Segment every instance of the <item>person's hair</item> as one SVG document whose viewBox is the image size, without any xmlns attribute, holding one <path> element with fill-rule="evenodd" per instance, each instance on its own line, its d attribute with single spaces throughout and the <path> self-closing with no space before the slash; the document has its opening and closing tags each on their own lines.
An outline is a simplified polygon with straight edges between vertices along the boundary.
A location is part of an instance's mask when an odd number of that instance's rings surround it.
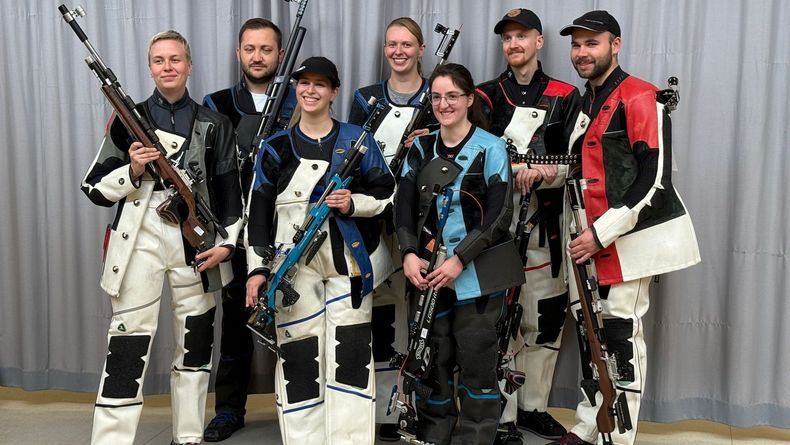
<svg viewBox="0 0 790 445">
<path fill-rule="evenodd" d="M 181 34 L 176 31 L 172 30 L 168 30 L 157 33 L 153 36 L 150 41 L 148 47 L 148 58 L 150 63 L 150 55 L 152 46 L 157 42 L 163 40 L 174 40 L 181 43 L 184 46 L 186 55 L 187 61 L 191 63 L 192 61 L 191 56 L 191 52 L 190 47 L 187 41 Z"/>
<path fill-rule="evenodd" d="M 241 45 L 242 37 L 245 31 L 249 30 L 266 29 L 271 29 L 275 32 L 278 50 L 282 48 L 282 33 L 278 26 L 268 19 L 260 18 L 251 18 L 246 21 L 239 30 L 238 38 L 239 46 Z"/>
<path fill-rule="evenodd" d="M 385 40 L 386 38 L 386 32 L 391 28 L 395 26 L 400 26 L 404 28 L 416 38 L 417 42 L 421 48 L 424 44 L 424 39 L 421 27 L 411 17 L 400 17 L 391 21 L 385 29 Z M 418 74 L 422 77 L 422 65 L 421 60 L 418 60 L 417 67 Z"/>
<path fill-rule="evenodd" d="M 429 84 L 432 89 L 434 80 L 439 77 L 449 77 L 453 84 L 459 88 L 463 94 L 472 96 L 474 100 L 468 111 L 467 117 L 470 122 L 478 127 L 484 129 L 488 129 L 488 121 L 483 113 L 482 106 L 479 99 L 475 93 L 475 84 L 471 74 L 465 66 L 454 63 L 448 63 L 436 67 L 430 78 Z"/>
</svg>

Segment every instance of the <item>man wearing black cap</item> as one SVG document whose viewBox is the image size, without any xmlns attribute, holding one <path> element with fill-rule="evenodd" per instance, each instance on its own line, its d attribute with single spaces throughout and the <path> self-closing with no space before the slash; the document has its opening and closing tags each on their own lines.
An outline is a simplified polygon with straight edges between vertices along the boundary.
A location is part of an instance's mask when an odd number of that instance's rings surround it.
<svg viewBox="0 0 790 445">
<path fill-rule="evenodd" d="M 204 96 L 203 105 L 228 117 L 234 125 L 236 148 L 243 194 L 246 200 L 252 179 L 251 147 L 257 132 L 263 108 L 268 98 L 266 92 L 276 73 L 284 54 L 280 29 L 271 21 L 261 18 L 253 18 L 246 21 L 240 29 L 238 46 L 236 54 L 242 73 L 241 80 L 234 86 Z M 251 332 L 246 325 L 249 314 L 245 308 L 245 285 L 247 277 L 247 266 L 243 243 L 239 240 L 236 253 L 232 258 L 233 280 L 222 289 L 222 325 L 219 362 L 217 367 L 215 386 L 216 395 L 215 408 L 216 415 L 209 423 L 204 432 L 204 441 L 217 442 L 229 438 L 234 432 L 243 427 L 254 347 Z M 296 100 L 292 89 L 286 87 L 282 93 L 286 95 L 276 126 L 279 130 L 286 127 L 296 105 Z"/>
<path fill-rule="evenodd" d="M 566 431 L 546 410 L 561 339 L 567 304 L 567 292 L 562 266 L 562 243 L 560 226 L 565 178 L 568 166 L 546 165 L 530 165 L 518 162 L 514 155 L 513 170 L 515 174 L 515 205 L 519 206 L 524 195 L 529 198 L 527 220 L 536 225 L 527 248 L 526 283 L 521 289 L 519 300 L 524 309 L 520 328 L 524 341 L 511 345 L 516 369 L 526 373 L 525 385 L 509 396 L 505 393 L 508 403 L 501 420 L 500 444 L 521 436 L 513 422 L 543 438 L 560 438 Z M 498 78 L 481 84 L 477 90 L 489 118 L 492 133 L 510 142 L 512 154 L 567 154 L 579 106 L 579 92 L 572 85 L 550 78 L 541 69 L 537 54 L 544 43 L 541 21 L 533 11 L 521 8 L 509 10 L 493 29 L 500 36 L 503 52 L 509 66 Z M 520 212 L 515 212 L 511 230 L 515 229 Z"/>
<path fill-rule="evenodd" d="M 630 445 L 634 443 L 647 362 L 642 319 L 649 306 L 648 290 L 652 276 L 688 267 L 700 261 L 696 237 L 687 211 L 671 182 L 671 123 L 668 112 L 657 98 L 655 86 L 626 73 L 618 66 L 618 55 L 621 45 L 621 29 L 615 18 L 605 11 L 590 11 L 559 31 L 561 35 L 571 35 L 571 61 L 581 77 L 587 79 L 582 110 L 590 119 L 582 143 L 573 147 L 582 154 L 583 197 L 586 209 L 586 227 L 569 245 L 569 254 L 577 264 L 593 258 L 597 272 L 603 322 L 608 350 L 615 356 L 617 367 L 614 381 L 618 395 L 625 394 L 632 428 L 620 434 L 617 427 L 612 434 L 602 434 L 604 442 Z M 553 444 L 589 444 L 597 442 L 596 415 L 600 409 L 610 409 L 589 403 L 592 395 L 586 393 L 576 412 L 577 423 L 569 433 Z M 575 283 L 571 279 L 571 311 L 576 318 L 579 309 Z M 582 358 L 582 366 L 589 366 L 589 358 Z M 584 376 L 593 374 L 588 367 Z"/>
</svg>

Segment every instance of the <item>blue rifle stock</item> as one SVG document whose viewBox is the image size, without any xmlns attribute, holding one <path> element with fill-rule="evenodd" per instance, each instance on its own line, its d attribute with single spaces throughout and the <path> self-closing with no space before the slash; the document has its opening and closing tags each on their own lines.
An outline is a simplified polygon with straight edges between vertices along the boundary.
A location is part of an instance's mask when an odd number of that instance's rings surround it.
<svg viewBox="0 0 790 445">
<path fill-rule="evenodd" d="M 296 304 L 300 296 L 293 286 L 293 281 L 298 271 L 300 260 L 305 257 L 305 265 L 309 263 L 327 237 L 327 233 L 320 228 L 333 210 L 326 204 L 326 197 L 334 191 L 348 188 L 353 178 L 353 173 L 369 149 L 363 144 L 368 134 L 372 134 L 390 109 L 390 106 L 371 98 L 370 105 L 375 107 L 362 127 L 363 131 L 331 178 L 323 194 L 309 211 L 307 216 L 293 237 L 294 246 L 284 251 L 281 244 L 276 250 L 269 248 L 264 260 L 272 272 L 269 276 L 267 288 L 261 288 L 259 299 L 248 322 L 248 328 L 261 338 L 263 344 L 279 355 L 283 352 L 276 344 L 276 339 L 264 331 L 273 322 L 278 296 L 283 308 Z"/>
</svg>

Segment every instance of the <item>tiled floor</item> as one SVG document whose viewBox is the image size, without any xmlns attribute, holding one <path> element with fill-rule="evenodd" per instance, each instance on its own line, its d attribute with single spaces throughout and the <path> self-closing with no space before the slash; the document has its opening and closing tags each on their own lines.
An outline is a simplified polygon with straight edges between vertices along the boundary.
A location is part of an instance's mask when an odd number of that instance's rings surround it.
<svg viewBox="0 0 790 445">
<path fill-rule="evenodd" d="M 32 444 L 84 445 L 89 442 L 94 395 L 52 390 L 48 391 L 28 392 L 17 389 L 0 387 L 0 445 Z M 790 430 L 765 427 L 741 429 L 706 421 L 685 421 L 668 424 L 640 422 L 637 445 L 681 444 L 686 445 L 757 445 L 790 444 Z M 280 445 L 279 431 L 272 395 L 253 395 L 248 405 L 247 426 L 222 443 L 228 445 L 251 444 Z M 169 396 L 153 396 L 147 397 L 135 445 L 168 445 L 171 438 Z M 567 427 L 573 422 L 573 411 L 565 409 L 551 409 L 552 414 Z M 547 440 L 526 434 L 525 445 L 543 445 Z M 213 406 L 213 394 L 209 394 L 208 406 Z M 207 421 L 214 412 L 209 412 Z"/>
</svg>

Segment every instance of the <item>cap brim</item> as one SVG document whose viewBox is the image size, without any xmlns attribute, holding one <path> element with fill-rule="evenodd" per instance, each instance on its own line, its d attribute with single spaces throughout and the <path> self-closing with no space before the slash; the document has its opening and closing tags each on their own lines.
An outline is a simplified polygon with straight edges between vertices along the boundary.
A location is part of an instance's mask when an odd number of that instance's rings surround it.
<svg viewBox="0 0 790 445">
<path fill-rule="evenodd" d="M 561 36 L 567 36 L 572 33 L 574 29 L 583 29 L 598 33 L 604 32 L 607 30 L 594 29 L 594 28 L 578 25 L 572 24 L 564 27 L 559 32 Z"/>
<path fill-rule="evenodd" d="M 530 25 L 526 25 L 520 21 L 519 21 L 514 18 L 504 18 L 498 22 L 495 26 L 494 33 L 498 35 L 502 33 L 505 26 L 508 22 L 516 23 L 522 26 L 527 29 L 538 29 Z"/>
</svg>

